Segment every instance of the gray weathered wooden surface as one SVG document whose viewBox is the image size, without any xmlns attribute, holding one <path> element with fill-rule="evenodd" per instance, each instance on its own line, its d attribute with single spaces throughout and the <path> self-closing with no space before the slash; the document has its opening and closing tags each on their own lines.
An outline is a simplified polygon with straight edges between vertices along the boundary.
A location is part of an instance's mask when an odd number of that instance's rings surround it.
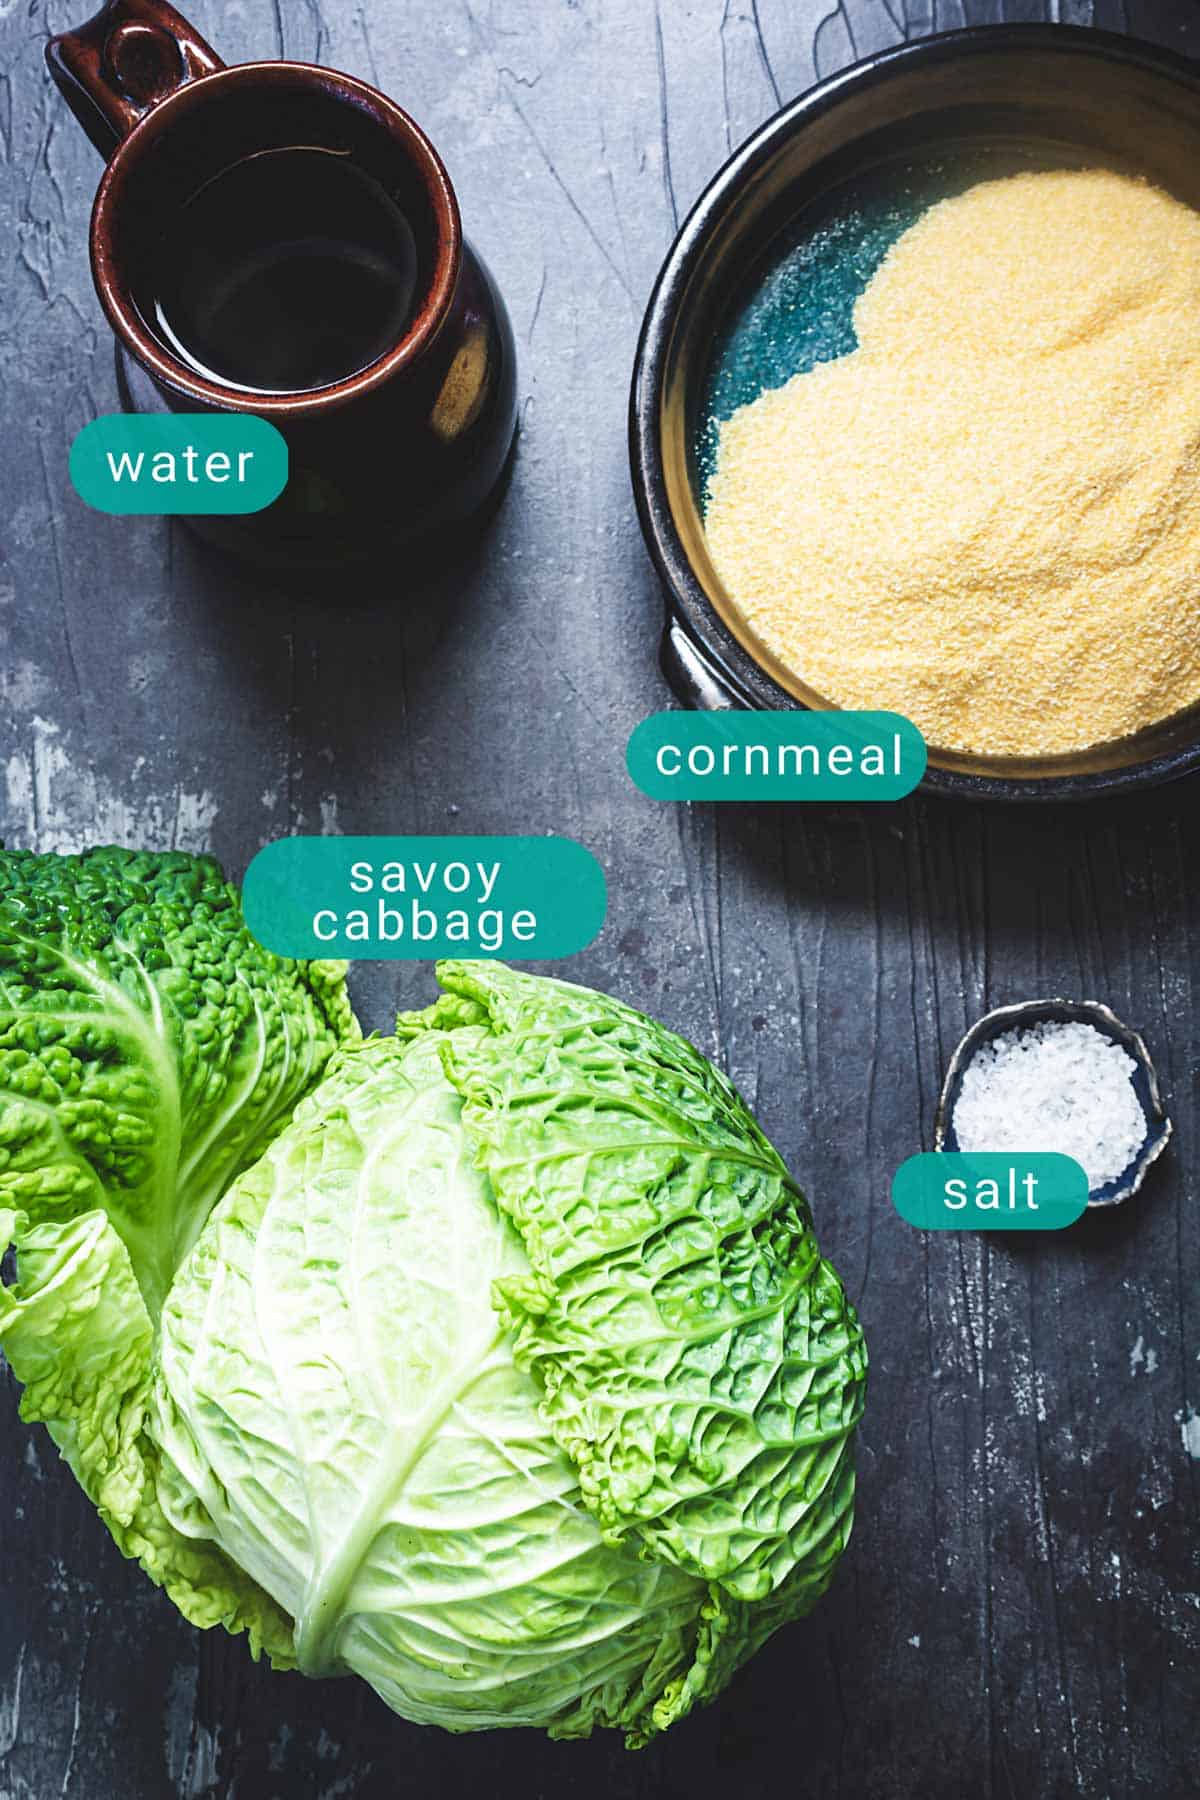
<svg viewBox="0 0 1200 1800">
<path fill-rule="evenodd" d="M 660 610 L 628 494 L 623 407 L 638 321 L 675 223 L 733 144 L 811 80 L 901 36 L 968 22 L 1053 17 L 1138 30 L 1200 54 L 1200 7 L 1183 0 L 455 0 L 443 5 L 195 0 L 194 21 L 229 60 L 283 52 L 365 73 L 418 115 L 446 155 L 469 228 L 509 297 L 522 356 L 523 438 L 513 489 L 477 564 L 413 604 L 402 584 L 324 606 L 229 571 L 178 529 L 89 513 L 67 489 L 66 448 L 85 420 L 116 405 L 110 342 L 88 282 L 84 236 L 99 164 L 41 72 L 46 31 L 79 21 L 65 0 L 0 0 L 0 373 L 0 625 L 4 836 L 46 850 L 105 840 L 214 849 L 237 874 L 264 839 L 289 831 L 544 831 L 578 835 L 608 866 L 612 909 L 604 936 L 567 971 L 632 999 L 688 1033 L 742 1084 L 812 1194 L 822 1236 L 862 1311 L 874 1358 L 862 1437 L 859 1527 L 834 1591 L 814 1619 L 778 1638 L 719 1705 L 639 1757 L 608 1741 L 556 1747 L 528 1734 L 459 1740 L 399 1723 L 358 1683 L 315 1685 L 250 1666 L 241 1643 L 195 1633 L 115 1549 L 41 1434 L 18 1426 L 14 1383 L 0 1371 L 0 1800 L 240 1800 L 483 1794 L 649 1800 L 649 1796 L 1184 1796 L 1198 1791 L 1200 1256 L 1196 1226 L 1197 851 L 1194 786 L 1088 812 L 984 812 L 917 801 L 894 810 L 667 810 L 637 796 L 623 774 L 629 728 L 667 700 L 654 664 Z M 988 1003 L 1058 990 L 1099 995 L 1148 1032 L 1179 1125 L 1177 1145 L 1140 1203 L 1034 1249 L 910 1231 L 887 1201 L 893 1165 L 928 1140 L 940 1066 L 963 1028 Z M 430 993 L 426 967 L 363 968 L 355 990 L 372 1025 Z"/>
</svg>

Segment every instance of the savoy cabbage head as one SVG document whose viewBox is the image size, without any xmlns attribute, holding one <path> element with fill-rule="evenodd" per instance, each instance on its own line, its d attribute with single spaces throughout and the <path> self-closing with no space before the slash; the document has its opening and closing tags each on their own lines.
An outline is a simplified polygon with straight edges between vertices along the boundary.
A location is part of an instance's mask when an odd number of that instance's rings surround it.
<svg viewBox="0 0 1200 1800">
<path fill-rule="evenodd" d="M 238 1028 L 221 1016 L 222 983 L 175 944 L 197 921 L 184 900 L 154 939 L 171 981 L 126 923 L 77 950 L 80 968 L 103 967 L 141 1017 L 136 1033 L 109 1037 L 113 1139 L 124 1062 L 143 1114 L 158 1079 L 171 1075 L 180 1120 L 176 1217 L 147 1261 L 129 1199 L 140 1179 L 79 1148 L 95 1179 L 75 1193 L 56 1177 L 32 1204 L 38 1166 L 52 1171 L 75 1116 L 50 1086 L 43 1137 L 26 1128 L 24 1176 L 0 1164 L 0 1240 L 18 1238 L 20 1285 L 0 1292 L 0 1339 L 25 1387 L 25 1416 L 44 1419 L 116 1535 L 195 1622 L 243 1630 L 280 1665 L 319 1675 L 358 1673 L 403 1717 L 459 1730 L 526 1723 L 566 1738 L 616 1724 L 636 1746 L 713 1695 L 777 1626 L 808 1611 L 826 1588 L 851 1527 L 853 1427 L 861 1410 L 866 1356 L 854 1311 L 817 1247 L 806 1202 L 731 1085 L 687 1043 L 607 996 L 486 963 L 441 964 L 442 999 L 386 1037 L 356 1042 L 336 970 L 284 964 L 244 941 L 254 1002 Z M 9 991 L 12 1027 L 64 1011 L 35 979 Z M 192 996 L 196 982 L 217 1009 L 201 1048 Z M 55 1064 L 58 1039 L 33 1031 L 31 1061 Z M 0 903 L 0 977 L 14 928 L 8 901 Z M 253 1019 L 262 1040 L 253 1063 L 241 1038 Z M 211 959 L 237 981 L 232 944 Z M 197 1074 L 211 1052 L 226 1078 Z M 232 1143 L 217 1180 L 219 1140 Z"/>
</svg>

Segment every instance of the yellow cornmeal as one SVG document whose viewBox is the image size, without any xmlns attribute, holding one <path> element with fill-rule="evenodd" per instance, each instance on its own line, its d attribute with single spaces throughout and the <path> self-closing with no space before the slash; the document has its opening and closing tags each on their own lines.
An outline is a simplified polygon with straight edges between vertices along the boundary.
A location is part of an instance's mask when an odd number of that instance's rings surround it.
<svg viewBox="0 0 1200 1800">
<path fill-rule="evenodd" d="M 722 425 L 705 518 L 712 558 L 727 591 L 758 640 L 827 704 L 901 711 L 939 748 L 1003 755 L 1059 754 L 1129 735 L 1200 700 L 1200 215 L 1145 183 L 1104 171 L 1034 172 L 982 183 L 933 207 L 896 242 L 854 310 L 859 349 L 765 393 Z"/>
</svg>

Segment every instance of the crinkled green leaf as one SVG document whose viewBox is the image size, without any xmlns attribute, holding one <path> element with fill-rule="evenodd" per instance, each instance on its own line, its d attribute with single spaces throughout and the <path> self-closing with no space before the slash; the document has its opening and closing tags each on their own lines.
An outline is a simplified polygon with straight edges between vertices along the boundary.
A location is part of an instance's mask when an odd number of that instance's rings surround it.
<svg viewBox="0 0 1200 1800">
<path fill-rule="evenodd" d="M 864 1400 L 865 1352 L 858 1322 L 833 1269 L 820 1258 L 807 1203 L 733 1087 L 684 1040 L 605 995 L 484 963 L 446 963 L 438 973 L 448 991 L 488 1009 L 491 1030 L 451 1033 L 442 1056 L 464 1101 L 464 1120 L 500 1205 L 523 1235 L 533 1274 L 498 1283 L 500 1301 L 516 1336 L 517 1358 L 537 1376 L 544 1414 L 579 1472 L 583 1497 L 611 1542 L 631 1540 L 741 1602 L 759 1602 L 786 1587 L 792 1616 L 807 1610 L 825 1589 L 849 1533 L 853 1498 L 852 1432 Z"/>
<path fill-rule="evenodd" d="M 344 965 L 289 963 L 264 950 L 245 930 L 236 893 L 212 858 L 100 848 L 77 856 L 0 852 L 0 1199 L 36 1219 L 65 1219 L 102 1206 L 128 1249 L 152 1311 L 228 1181 L 258 1156 L 341 1041 L 358 1035 L 344 988 Z"/>
</svg>

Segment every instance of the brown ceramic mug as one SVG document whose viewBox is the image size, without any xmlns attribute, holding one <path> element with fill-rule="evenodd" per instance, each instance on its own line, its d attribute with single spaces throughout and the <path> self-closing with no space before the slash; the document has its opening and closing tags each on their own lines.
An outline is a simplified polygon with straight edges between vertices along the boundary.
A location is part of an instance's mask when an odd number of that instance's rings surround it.
<svg viewBox="0 0 1200 1800">
<path fill-rule="evenodd" d="M 269 60 L 226 67 L 181 15 L 161 0 L 110 0 L 88 24 L 51 40 L 46 53 L 54 79 L 107 163 L 92 212 L 91 254 L 96 290 L 117 337 L 121 402 L 132 411 L 247 411 L 271 420 L 289 439 L 290 477 L 284 496 L 262 514 L 200 522 L 226 546 L 283 566 L 377 556 L 424 539 L 461 539 L 466 524 L 485 515 L 506 471 L 516 426 L 514 347 L 506 311 L 482 263 L 463 239 L 455 194 L 434 147 L 407 114 L 369 84 L 315 65 Z M 203 354 L 162 307 L 164 287 L 195 319 Z M 294 351 L 306 374 L 299 382 L 287 359 Z M 208 347 L 219 322 L 222 361 Z M 302 237 L 307 261 L 295 261 L 295 242 Z M 255 358 L 272 367 L 260 382 Z M 363 241 L 341 241 L 361 226 Z"/>
</svg>

